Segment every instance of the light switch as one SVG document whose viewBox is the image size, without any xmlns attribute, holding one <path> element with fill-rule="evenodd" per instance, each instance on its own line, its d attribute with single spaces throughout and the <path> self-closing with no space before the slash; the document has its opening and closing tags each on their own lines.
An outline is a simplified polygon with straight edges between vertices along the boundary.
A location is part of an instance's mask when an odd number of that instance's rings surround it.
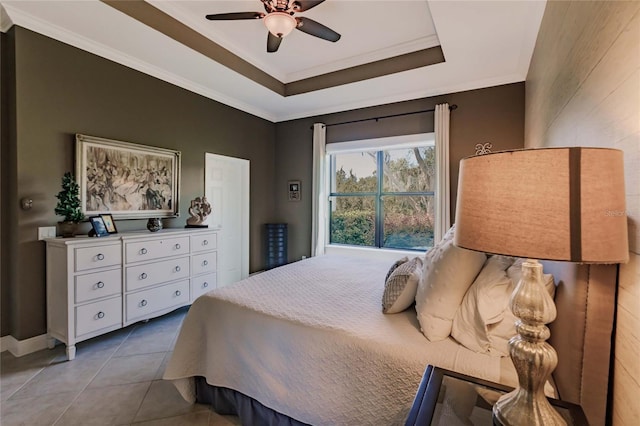
<svg viewBox="0 0 640 426">
<path fill-rule="evenodd" d="M 52 226 L 48 227 L 39 227 L 38 230 L 38 240 L 42 240 L 46 238 L 55 238 L 56 236 L 56 228 L 55 226 Z"/>
</svg>

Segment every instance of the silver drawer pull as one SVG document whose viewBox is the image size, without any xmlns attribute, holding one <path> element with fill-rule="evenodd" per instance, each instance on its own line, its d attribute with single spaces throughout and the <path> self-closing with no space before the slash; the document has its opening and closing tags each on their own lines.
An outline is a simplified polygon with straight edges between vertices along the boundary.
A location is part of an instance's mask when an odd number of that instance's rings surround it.
<svg viewBox="0 0 640 426">
<path fill-rule="evenodd" d="M 181 269 L 180 266 L 177 266 L 174 268 L 175 272 L 180 272 Z"/>
<path fill-rule="evenodd" d="M 103 287 L 105 286 L 104 282 L 100 281 L 96 283 L 96 287 L 99 289 L 105 288 Z"/>
<path fill-rule="evenodd" d="M 175 296 L 179 297 L 181 294 L 180 290 L 176 290 L 175 292 Z"/>
<path fill-rule="evenodd" d="M 180 244 L 176 243 L 175 245 L 175 249 L 177 250 L 181 248 Z"/>
<path fill-rule="evenodd" d="M 139 306 L 143 307 L 147 305 L 148 301 L 147 303 L 147 300 L 144 299 L 140 302 Z"/>
<path fill-rule="evenodd" d="M 207 283 L 209 282 L 204 282 L 202 285 L 203 288 L 207 288 L 209 284 Z"/>
<path fill-rule="evenodd" d="M 140 249 L 139 253 L 143 255 L 147 254 L 148 252 L 146 248 L 141 248 L 143 249 Z"/>
<path fill-rule="evenodd" d="M 100 253 L 96 255 L 97 260 L 104 260 L 104 255 Z"/>
<path fill-rule="evenodd" d="M 205 259 L 202 263 L 202 266 L 206 266 L 208 265 L 208 261 L 206 260 Z"/>
<path fill-rule="evenodd" d="M 208 240 L 203 240 L 202 243 L 203 246 L 207 246 L 208 244 Z"/>
<path fill-rule="evenodd" d="M 144 280 L 145 279 L 148 277 L 146 273 L 142 273 L 140 276 L 140 279 Z"/>
<path fill-rule="evenodd" d="M 101 311 L 97 313 L 96 317 L 99 319 L 101 319 L 105 317 L 105 313 Z"/>
</svg>

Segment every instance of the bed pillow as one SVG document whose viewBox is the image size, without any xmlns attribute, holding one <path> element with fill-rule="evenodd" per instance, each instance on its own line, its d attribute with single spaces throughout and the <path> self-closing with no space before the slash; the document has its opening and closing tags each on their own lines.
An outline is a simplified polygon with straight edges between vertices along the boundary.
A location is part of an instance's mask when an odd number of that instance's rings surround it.
<svg viewBox="0 0 640 426">
<path fill-rule="evenodd" d="M 390 268 L 385 277 L 385 284 L 393 272 L 393 271 L 401 265 L 409 260 L 407 256 L 404 257 L 396 261 Z"/>
<path fill-rule="evenodd" d="M 453 319 L 467 290 L 471 285 L 481 269 L 487 256 L 483 253 L 460 248 L 453 245 L 455 225 L 445 235 L 442 240 L 426 253 L 422 278 L 419 282 L 416 297 L 416 310 L 422 333 L 431 341 L 444 340 L 451 334 Z"/>
<path fill-rule="evenodd" d="M 515 326 L 516 318 L 512 313 L 509 306 L 509 301 L 512 293 L 522 274 L 522 262 L 525 260 L 500 256 L 491 256 L 465 296 L 458 311 L 455 316 L 452 331 L 452 337 L 471 350 L 496 356 L 509 356 L 508 342 L 516 333 Z M 553 298 L 555 292 L 554 277 L 550 274 L 543 274 L 543 281 L 546 289 Z"/>
<path fill-rule="evenodd" d="M 407 261 L 396 267 L 392 270 L 385 282 L 385 287 L 382 300 L 382 309 L 384 314 L 392 314 L 401 312 L 411 306 L 415 300 L 418 283 L 422 274 L 422 267 L 423 263 L 421 258 L 416 257 L 411 260 Z"/>
<path fill-rule="evenodd" d="M 502 355 L 495 352 L 492 348 L 489 328 L 503 320 L 505 316 L 505 295 L 509 295 L 513 288 L 512 281 L 507 274 L 507 270 L 514 262 L 514 258 L 499 256 L 491 256 L 485 263 L 480 272 L 466 293 L 459 308 L 454 317 L 451 336 L 467 348 L 476 352 L 500 356 Z"/>
</svg>

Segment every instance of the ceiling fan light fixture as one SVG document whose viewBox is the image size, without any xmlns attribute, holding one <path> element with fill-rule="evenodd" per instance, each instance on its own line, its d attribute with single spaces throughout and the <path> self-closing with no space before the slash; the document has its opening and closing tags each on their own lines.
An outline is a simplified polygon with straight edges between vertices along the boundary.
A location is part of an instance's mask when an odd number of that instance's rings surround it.
<svg viewBox="0 0 640 426">
<path fill-rule="evenodd" d="M 280 37 L 284 37 L 290 33 L 297 26 L 297 22 L 295 18 L 289 14 L 285 12 L 271 12 L 264 17 L 264 23 L 268 30 L 274 35 Z"/>
</svg>

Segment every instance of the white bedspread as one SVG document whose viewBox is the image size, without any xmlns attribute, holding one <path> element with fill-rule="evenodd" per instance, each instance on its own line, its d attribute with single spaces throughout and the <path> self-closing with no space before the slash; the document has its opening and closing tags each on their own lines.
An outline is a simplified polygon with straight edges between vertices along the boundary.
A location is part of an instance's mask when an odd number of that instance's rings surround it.
<svg viewBox="0 0 640 426">
<path fill-rule="evenodd" d="M 294 263 L 259 274 L 229 286 L 215 290 L 197 299 L 186 316 L 172 356 L 163 377 L 172 380 L 185 399 L 194 401 L 193 376 L 204 376 L 209 384 L 234 389 L 257 400 L 266 406 L 300 421 L 314 425 L 383 425 L 402 424 L 411 405 L 426 365 L 430 364 L 493 381 L 500 380 L 500 359 L 472 352 L 450 339 L 431 343 L 421 334 L 413 307 L 400 314 L 385 315 L 380 312 L 385 275 L 390 265 L 385 262 L 334 256 L 321 256 Z"/>
</svg>

